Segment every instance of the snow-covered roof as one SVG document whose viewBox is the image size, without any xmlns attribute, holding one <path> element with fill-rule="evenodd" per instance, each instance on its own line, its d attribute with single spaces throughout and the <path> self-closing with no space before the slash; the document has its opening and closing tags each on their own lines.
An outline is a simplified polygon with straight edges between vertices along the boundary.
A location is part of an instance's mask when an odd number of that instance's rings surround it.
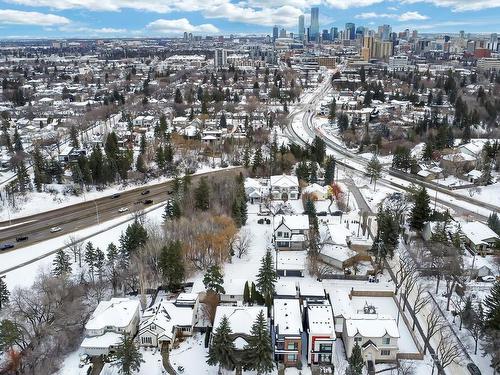
<svg viewBox="0 0 500 375">
<path fill-rule="evenodd" d="M 275 299 L 273 309 L 274 321 L 277 328 L 277 332 L 281 335 L 300 335 L 302 331 L 302 320 L 301 315 L 300 304 L 298 299 Z"/>
<path fill-rule="evenodd" d="M 295 281 L 284 278 L 280 278 L 277 282 L 275 286 L 275 294 L 278 296 L 296 296 L 297 294 L 297 284 Z"/>
<path fill-rule="evenodd" d="M 192 326 L 192 321 L 193 309 L 189 307 L 178 307 L 171 301 L 162 301 L 157 303 L 144 311 L 143 315 L 140 322 L 139 329 L 141 331 L 147 329 L 151 324 L 155 324 L 157 327 L 161 328 L 163 332 L 159 333 L 160 334 L 172 338 L 173 328 L 177 326 Z"/>
<path fill-rule="evenodd" d="M 80 346 L 85 349 L 92 349 L 90 348 L 99 349 L 106 349 L 112 346 L 118 346 L 122 341 L 122 334 L 117 333 L 113 332 L 108 332 L 100 336 L 89 337 L 85 337 Z"/>
<path fill-rule="evenodd" d="M 487 225 L 477 221 L 469 222 L 462 225 L 461 229 L 465 236 L 475 245 L 486 244 L 485 240 L 492 239 L 499 239 L 499 236 L 490 228 Z"/>
<path fill-rule="evenodd" d="M 297 187 L 299 186 L 298 179 L 296 176 L 286 175 L 275 175 L 270 177 L 271 186 L 274 188 L 275 187 L 281 187 L 286 188 L 293 187 Z"/>
<path fill-rule="evenodd" d="M 385 336 L 389 336 L 394 338 L 398 338 L 400 337 L 398 328 L 395 319 L 389 316 L 383 316 L 375 314 L 358 314 L 346 319 L 345 318 L 346 333 L 349 337 L 353 337 L 359 334 L 361 336 L 367 338 L 380 338 Z"/>
<path fill-rule="evenodd" d="M 324 244 L 321 250 L 321 254 L 330 258 L 343 262 L 357 255 L 355 251 L 350 249 L 346 246 L 342 245 L 330 244 Z"/>
<path fill-rule="evenodd" d="M 275 230 L 282 224 L 286 225 L 289 229 L 294 230 L 305 230 L 309 229 L 309 219 L 307 215 L 277 215 L 274 220 Z"/>
<path fill-rule="evenodd" d="M 243 334 L 250 335 L 252 325 L 261 311 L 267 316 L 265 309 L 265 307 L 257 306 L 218 306 L 216 312 L 213 326 L 214 330 L 219 326 L 223 316 L 226 316 L 229 322 L 233 334 Z"/>
<path fill-rule="evenodd" d="M 101 330 L 108 326 L 113 327 L 124 328 L 128 326 L 135 316 L 139 314 L 140 303 L 138 300 L 134 300 L 127 298 L 113 298 L 108 301 L 101 301 L 85 326 L 86 330 Z"/>
<path fill-rule="evenodd" d="M 307 312 L 309 331 L 314 334 L 322 334 L 335 335 L 334 321 L 332 307 L 329 303 L 317 304 L 307 306 L 308 312 Z"/>
<path fill-rule="evenodd" d="M 277 269 L 282 270 L 304 270 L 307 258 L 307 251 L 279 251 L 277 255 Z"/>
<path fill-rule="evenodd" d="M 323 297 L 325 296 L 325 292 L 323 287 L 321 284 L 314 282 L 310 280 L 309 281 L 305 280 L 301 280 L 299 283 L 299 291 L 301 296 L 306 297 Z"/>
<path fill-rule="evenodd" d="M 243 295 L 245 283 L 247 282 L 247 279 L 226 279 L 225 281 L 224 279 L 223 287 L 226 295 Z"/>
</svg>

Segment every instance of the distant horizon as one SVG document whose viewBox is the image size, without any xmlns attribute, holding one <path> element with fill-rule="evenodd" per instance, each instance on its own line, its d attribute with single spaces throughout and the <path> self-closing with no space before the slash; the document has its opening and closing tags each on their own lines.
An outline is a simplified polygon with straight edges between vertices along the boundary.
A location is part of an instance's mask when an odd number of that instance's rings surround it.
<svg viewBox="0 0 500 375">
<path fill-rule="evenodd" d="M 319 29 L 330 29 L 333 25 L 343 31 L 346 21 L 373 29 L 389 23 L 394 31 L 417 29 L 421 34 L 456 34 L 461 30 L 473 34 L 489 34 L 500 29 L 500 0 L 405 0 L 398 2 L 391 0 L 247 0 L 193 0 L 177 2 L 170 0 L 102 0 L 98 1 L 78 0 L 0 0 L 0 40 L 104 38 L 146 38 L 177 37 L 185 31 L 198 35 L 250 35 L 270 35 L 275 24 L 285 28 L 290 32 L 297 32 L 299 15 L 305 15 L 305 27 L 310 25 L 310 7 L 319 7 Z"/>
</svg>

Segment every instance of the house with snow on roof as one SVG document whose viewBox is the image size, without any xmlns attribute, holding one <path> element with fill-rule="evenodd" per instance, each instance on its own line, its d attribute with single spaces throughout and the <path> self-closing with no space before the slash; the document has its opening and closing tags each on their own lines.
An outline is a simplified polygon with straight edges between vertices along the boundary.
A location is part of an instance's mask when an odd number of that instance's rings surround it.
<svg viewBox="0 0 500 375">
<path fill-rule="evenodd" d="M 472 250 L 484 256 L 484 254 L 489 254 L 493 253 L 496 243 L 500 241 L 500 237 L 490 228 L 487 225 L 477 221 L 465 223 L 461 226 L 461 230 L 465 238 L 465 244 Z"/>
<path fill-rule="evenodd" d="M 307 215 L 279 215 L 274 218 L 274 224 L 273 237 L 277 250 L 304 250 L 308 247 L 309 229 L 309 219 Z"/>
<path fill-rule="evenodd" d="M 334 347 L 336 339 L 335 327 L 332 307 L 327 299 L 318 303 L 306 303 L 305 307 L 307 338 L 307 360 L 309 365 L 331 366 L 333 362 Z"/>
<path fill-rule="evenodd" d="M 108 301 L 101 301 L 85 326 L 85 337 L 81 345 L 83 353 L 93 356 L 108 355 L 114 353 L 115 349 L 121 342 L 124 334 L 134 336 L 137 332 L 140 316 L 140 301 L 127 298 L 113 298 Z"/>
<path fill-rule="evenodd" d="M 299 185 L 297 176 L 285 175 L 276 175 L 270 177 L 271 193 L 272 199 L 277 200 L 294 200 L 299 199 Z"/>
<path fill-rule="evenodd" d="M 362 355 L 365 361 L 374 363 L 395 361 L 399 350 L 398 341 L 400 335 L 395 319 L 389 316 L 385 316 L 374 314 L 357 314 L 344 319 L 344 323 L 342 336 L 347 357 L 351 356 L 352 350 L 356 342 L 361 348 Z"/>
<path fill-rule="evenodd" d="M 275 299 L 273 305 L 273 316 L 272 335 L 274 346 L 274 356 L 276 361 L 284 364 L 285 367 L 295 367 L 301 361 L 303 344 L 302 339 L 303 328 L 302 323 L 302 314 L 299 299 Z"/>
<path fill-rule="evenodd" d="M 183 299 L 179 305 L 176 301 L 161 301 L 148 308 L 144 312 L 140 322 L 138 335 L 140 345 L 144 346 L 157 347 L 161 349 L 170 349 L 178 337 L 189 336 L 192 334 L 195 319 L 193 306 L 184 304 Z"/>
</svg>

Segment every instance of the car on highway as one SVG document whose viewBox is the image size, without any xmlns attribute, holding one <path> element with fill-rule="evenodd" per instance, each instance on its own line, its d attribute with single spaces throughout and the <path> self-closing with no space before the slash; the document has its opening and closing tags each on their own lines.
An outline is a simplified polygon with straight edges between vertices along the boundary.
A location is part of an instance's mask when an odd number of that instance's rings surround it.
<svg viewBox="0 0 500 375">
<path fill-rule="evenodd" d="M 113 199 L 118 198 L 122 195 L 118 193 L 114 193 L 116 194 L 113 194 L 111 198 Z"/>
<path fill-rule="evenodd" d="M 51 233 L 55 233 L 60 231 L 63 229 L 60 227 L 52 227 L 50 230 Z"/>
<path fill-rule="evenodd" d="M 173 194 L 173 190 L 168 190 L 167 193 L 168 195 L 172 195 Z"/>
<path fill-rule="evenodd" d="M 118 211 L 119 213 L 123 213 L 128 211 L 129 210 L 128 207 L 121 207 Z"/>
<path fill-rule="evenodd" d="M 143 190 L 145 191 L 141 192 L 141 195 L 146 195 L 150 193 L 150 190 Z"/>
<path fill-rule="evenodd" d="M 10 243 L 6 243 L 1 245 L 0 246 L 0 251 L 6 250 L 14 248 L 14 245 Z"/>
<path fill-rule="evenodd" d="M 144 200 L 143 203 L 143 204 L 148 205 L 153 203 L 153 200 L 151 199 L 146 199 L 148 200 Z"/>
<path fill-rule="evenodd" d="M 496 281 L 496 277 L 491 275 L 487 275 L 489 276 L 482 276 L 480 279 L 485 282 L 492 282 Z"/>
<path fill-rule="evenodd" d="M 343 212 L 339 210 L 335 211 L 330 214 L 333 216 L 342 216 Z"/>
<path fill-rule="evenodd" d="M 478 366 L 471 362 L 467 364 L 467 368 L 470 374 L 473 375 L 481 375 L 481 372 Z"/>
<path fill-rule="evenodd" d="M 16 237 L 16 242 L 20 242 L 28 240 L 28 236 L 24 235 L 20 235 Z"/>
</svg>

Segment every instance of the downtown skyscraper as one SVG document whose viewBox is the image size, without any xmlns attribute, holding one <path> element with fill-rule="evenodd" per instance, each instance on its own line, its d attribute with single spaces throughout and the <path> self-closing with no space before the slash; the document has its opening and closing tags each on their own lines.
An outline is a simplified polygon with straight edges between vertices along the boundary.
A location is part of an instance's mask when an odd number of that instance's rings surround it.
<svg viewBox="0 0 500 375">
<path fill-rule="evenodd" d="M 316 39 L 319 35 L 319 8 L 317 7 L 312 7 L 311 10 L 311 19 L 310 34 L 310 38 L 312 39 Z"/>
<path fill-rule="evenodd" d="M 305 32 L 305 19 L 304 15 L 300 15 L 298 19 L 298 35 L 300 40 L 303 40 Z"/>
</svg>

